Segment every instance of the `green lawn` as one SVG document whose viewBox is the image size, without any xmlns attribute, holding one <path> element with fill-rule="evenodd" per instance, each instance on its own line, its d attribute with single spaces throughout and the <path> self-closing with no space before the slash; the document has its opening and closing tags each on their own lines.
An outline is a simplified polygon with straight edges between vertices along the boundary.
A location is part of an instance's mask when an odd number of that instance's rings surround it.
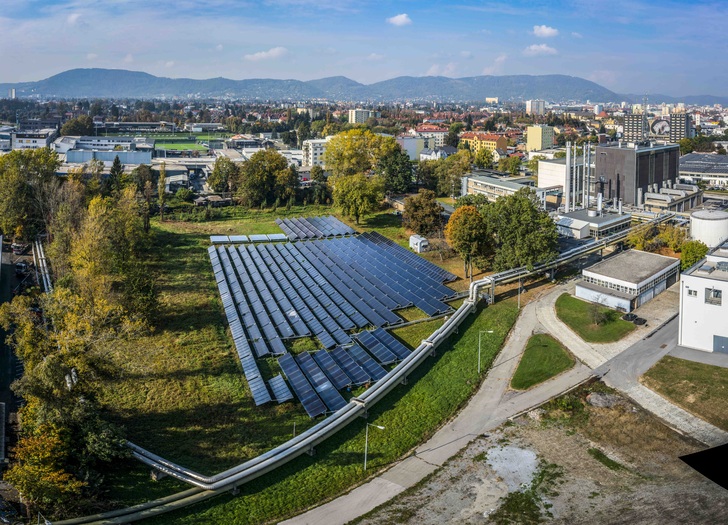
<svg viewBox="0 0 728 525">
<path fill-rule="evenodd" d="M 157 142 L 154 147 L 158 149 L 173 150 L 187 150 L 206 151 L 210 148 L 194 142 L 169 142 L 161 143 Z"/>
<path fill-rule="evenodd" d="M 620 318 L 622 314 L 614 310 L 601 306 L 596 307 L 604 317 L 604 321 L 600 324 L 594 324 L 593 310 L 594 306 L 590 303 L 574 297 L 567 293 L 563 293 L 556 301 L 556 315 L 585 341 L 595 343 L 607 343 L 620 340 L 635 329 L 635 325 Z"/>
<path fill-rule="evenodd" d="M 722 429 L 728 431 L 728 369 L 681 359 L 670 356 L 666 356 L 641 377 L 644 384 L 688 411 Z"/>
<path fill-rule="evenodd" d="M 364 421 L 356 422 L 319 446 L 314 457 L 305 455 L 272 472 L 241 487 L 241 494 L 236 497 L 224 495 L 205 503 L 157 518 L 153 523 L 221 523 L 250 524 L 277 521 L 296 514 L 308 507 L 344 492 L 378 470 L 401 457 L 432 434 L 459 409 L 476 390 L 517 316 L 517 308 L 512 300 L 500 302 L 469 317 L 462 324 L 459 333 L 441 345 L 432 359 L 424 364 L 408 378 L 408 384 L 399 386 L 369 411 L 368 421 L 386 427 L 383 431 L 370 432 L 368 471 L 363 472 Z M 441 321 L 434 321 L 429 327 L 422 323 L 392 331 L 398 338 L 417 345 L 425 332 L 428 336 Z M 477 376 L 477 345 L 478 331 L 487 328 L 496 332 L 483 347 L 481 377 Z"/>
<path fill-rule="evenodd" d="M 547 334 L 538 334 L 530 337 L 523 355 L 511 381 L 511 388 L 519 390 L 524 390 L 549 379 L 573 367 L 575 362 L 571 356 L 556 339 Z"/>
</svg>

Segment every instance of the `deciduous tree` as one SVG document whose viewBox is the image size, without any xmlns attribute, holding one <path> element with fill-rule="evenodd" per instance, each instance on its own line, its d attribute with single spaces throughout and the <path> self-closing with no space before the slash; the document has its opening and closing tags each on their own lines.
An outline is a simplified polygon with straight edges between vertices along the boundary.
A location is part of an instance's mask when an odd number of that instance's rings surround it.
<svg viewBox="0 0 728 525">
<path fill-rule="evenodd" d="M 684 271 L 688 269 L 704 258 L 708 251 L 708 247 L 702 242 L 698 240 L 691 240 L 684 243 L 681 248 L 680 258 L 681 266 L 681 270 Z"/>
<path fill-rule="evenodd" d="M 443 219 L 442 215 L 443 209 L 437 201 L 435 193 L 431 190 L 421 189 L 417 195 L 406 197 L 404 203 L 403 224 L 409 229 L 420 235 L 427 236 L 434 234 L 442 228 L 443 223 Z"/>
<path fill-rule="evenodd" d="M 476 208 L 472 206 L 462 206 L 457 208 L 450 218 L 445 230 L 446 240 L 454 250 L 463 258 L 464 264 L 465 276 L 470 278 L 471 282 L 473 277 L 473 263 L 476 258 L 487 257 L 492 249 L 492 244 L 486 223 Z"/>
<path fill-rule="evenodd" d="M 376 167 L 376 171 L 383 179 L 385 193 L 401 194 L 407 192 L 412 182 L 412 164 L 407 153 L 401 150 L 401 148 L 396 148 L 382 157 L 379 161 Z"/>
<path fill-rule="evenodd" d="M 334 176 L 330 180 L 335 205 L 346 215 L 353 217 L 358 225 L 361 217 L 378 208 L 384 196 L 383 182 L 379 176 L 369 176 L 359 173 L 360 174 Z"/>
<path fill-rule="evenodd" d="M 364 128 L 356 128 L 337 134 L 328 142 L 324 155 L 324 159 L 327 170 L 338 176 L 343 175 L 366 174 L 371 173 L 383 157 L 396 150 L 398 146 L 394 138 L 379 136 Z"/>
<path fill-rule="evenodd" d="M 257 206 L 265 202 L 270 202 L 275 199 L 274 192 L 277 174 L 288 169 L 288 164 L 285 158 L 272 148 L 255 152 L 249 160 L 243 163 L 241 167 L 240 180 L 237 195 L 246 206 Z"/>
</svg>

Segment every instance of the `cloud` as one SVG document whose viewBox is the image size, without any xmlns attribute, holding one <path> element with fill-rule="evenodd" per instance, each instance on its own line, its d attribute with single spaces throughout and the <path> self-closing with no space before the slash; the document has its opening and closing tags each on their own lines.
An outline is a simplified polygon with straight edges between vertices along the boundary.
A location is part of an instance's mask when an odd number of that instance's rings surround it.
<svg viewBox="0 0 728 525">
<path fill-rule="evenodd" d="M 501 72 L 503 64 L 504 64 L 507 58 L 507 54 L 500 54 L 494 61 L 492 65 L 487 67 L 483 69 L 482 74 L 485 75 L 493 75 Z"/>
<path fill-rule="evenodd" d="M 123 61 L 128 64 L 133 62 L 134 60 L 133 55 L 130 53 L 125 56 Z"/>
<path fill-rule="evenodd" d="M 378 61 L 383 59 L 384 57 L 384 55 L 376 53 L 370 53 L 366 58 L 366 60 L 371 61 Z"/>
<path fill-rule="evenodd" d="M 91 60 L 90 61 L 97 59 L 95 58 L 98 58 L 98 54 L 94 53 L 88 53 L 86 56 L 87 60 Z"/>
<path fill-rule="evenodd" d="M 257 61 L 273 59 L 279 58 L 285 56 L 288 52 L 287 48 L 281 46 L 277 46 L 272 48 L 267 51 L 263 51 L 257 52 L 253 54 L 247 54 L 244 56 L 245 60 L 252 61 Z"/>
<path fill-rule="evenodd" d="M 70 25 L 76 25 L 79 20 L 82 14 L 78 13 L 73 13 L 67 16 L 67 23 Z"/>
<path fill-rule="evenodd" d="M 572 37 L 577 38 L 583 38 L 583 35 L 581 33 L 577 32 L 573 32 L 571 33 Z"/>
<path fill-rule="evenodd" d="M 215 47 L 216 50 L 218 51 L 222 51 L 223 49 L 223 45 L 221 44 L 217 44 Z"/>
<path fill-rule="evenodd" d="M 425 74 L 425 76 L 450 76 L 454 75 L 457 69 L 457 63 L 453 62 L 449 62 L 449 63 L 441 66 L 440 64 L 434 64 L 429 68 Z"/>
<path fill-rule="evenodd" d="M 558 29 L 553 28 L 545 25 L 535 25 L 533 28 L 533 34 L 538 37 L 545 38 L 556 37 L 559 33 Z"/>
<path fill-rule="evenodd" d="M 412 24 L 412 21 L 408 15 L 403 13 L 386 19 L 386 22 L 392 25 L 397 26 L 403 26 Z"/>
<path fill-rule="evenodd" d="M 556 49 L 545 44 L 534 44 L 525 48 L 523 52 L 524 56 L 554 55 L 559 54 Z"/>
</svg>

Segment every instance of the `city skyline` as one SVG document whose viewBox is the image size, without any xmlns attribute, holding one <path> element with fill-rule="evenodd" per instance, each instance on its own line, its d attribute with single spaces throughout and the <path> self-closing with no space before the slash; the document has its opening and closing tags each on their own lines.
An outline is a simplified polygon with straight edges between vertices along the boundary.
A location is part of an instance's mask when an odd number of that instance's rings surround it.
<svg viewBox="0 0 728 525">
<path fill-rule="evenodd" d="M 510 4 L 464 1 L 452 6 L 442 2 L 391 2 L 385 6 L 365 0 L 268 0 L 261 4 L 216 0 L 201 4 L 185 0 L 144 3 L 138 0 L 92 2 L 85 0 L 9 0 L 0 17 L 0 29 L 4 34 L 0 54 L 15 58 L 0 74 L 0 83 L 40 80 L 71 68 L 94 67 L 136 70 L 173 78 L 291 78 L 306 80 L 342 75 L 365 84 L 400 76 L 440 75 L 455 78 L 481 75 L 564 74 L 586 78 L 618 93 L 660 93 L 673 96 L 709 94 L 723 96 L 728 78 L 726 60 L 716 51 L 728 45 L 722 26 L 726 19 L 717 3 L 705 2 L 613 2 L 606 6 L 575 0 L 558 5 L 541 2 L 515 2 Z"/>
</svg>

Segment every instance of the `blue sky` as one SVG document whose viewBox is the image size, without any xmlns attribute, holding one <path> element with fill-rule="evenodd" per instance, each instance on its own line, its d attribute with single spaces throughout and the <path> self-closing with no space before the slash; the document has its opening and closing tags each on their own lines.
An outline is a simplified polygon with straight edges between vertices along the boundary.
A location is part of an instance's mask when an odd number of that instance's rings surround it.
<svg viewBox="0 0 728 525">
<path fill-rule="evenodd" d="M 487 74 L 565 74 L 587 78 L 620 93 L 662 93 L 670 95 L 728 94 L 728 10 L 724 2 L 682 1 L 574 0 L 487 2 L 467 0 L 440 1 L 301 0 L 3 0 L 0 15 L 0 82 L 38 80 L 75 67 L 99 67 L 137 70 L 168 77 L 293 78 L 304 80 L 343 75 L 366 84 L 402 75 L 463 77 Z"/>
</svg>

